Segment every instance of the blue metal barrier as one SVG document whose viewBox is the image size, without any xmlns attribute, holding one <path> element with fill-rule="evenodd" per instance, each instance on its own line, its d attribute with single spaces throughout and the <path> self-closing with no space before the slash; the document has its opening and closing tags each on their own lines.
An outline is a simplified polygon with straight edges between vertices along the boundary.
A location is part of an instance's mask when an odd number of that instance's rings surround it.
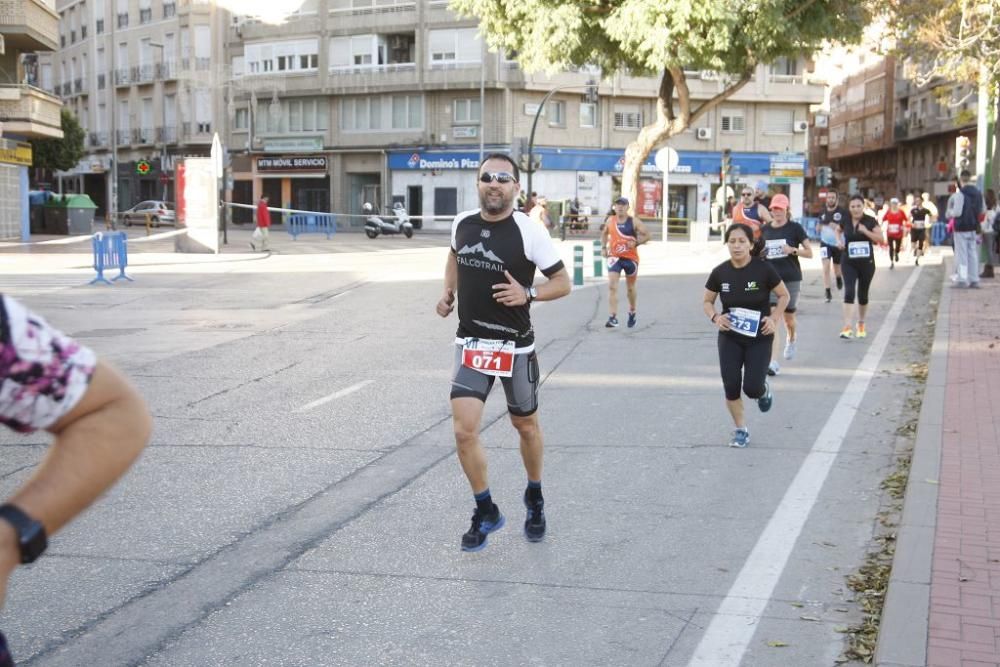
<svg viewBox="0 0 1000 667">
<path fill-rule="evenodd" d="M 92 237 L 93 260 L 93 266 L 98 275 L 89 284 L 101 283 L 108 284 L 121 279 L 134 280 L 125 273 L 127 265 L 127 234 L 123 232 L 115 232 L 107 233 L 99 232 Z M 119 269 L 120 273 L 109 281 L 104 275 L 105 269 Z"/>
<path fill-rule="evenodd" d="M 331 214 L 292 214 L 289 218 L 287 228 L 294 241 L 297 240 L 297 236 L 301 234 L 314 233 L 321 233 L 325 234 L 328 240 L 337 231 L 336 224 L 336 217 Z"/>
<path fill-rule="evenodd" d="M 931 227 L 931 244 L 934 246 L 939 246 L 944 244 L 948 236 L 946 223 L 942 222 L 934 222 Z"/>
<path fill-rule="evenodd" d="M 814 240 L 818 240 L 820 235 L 818 230 L 819 218 L 813 217 L 802 217 L 800 223 L 806 232 L 809 239 Z"/>
</svg>

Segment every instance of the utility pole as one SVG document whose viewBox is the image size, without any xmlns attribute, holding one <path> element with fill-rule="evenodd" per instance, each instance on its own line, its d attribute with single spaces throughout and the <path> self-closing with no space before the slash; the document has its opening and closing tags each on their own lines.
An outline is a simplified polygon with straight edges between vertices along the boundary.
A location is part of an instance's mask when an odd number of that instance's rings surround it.
<svg viewBox="0 0 1000 667">
<path fill-rule="evenodd" d="M 161 138 L 162 141 L 161 150 L 160 170 L 163 189 L 163 201 L 167 202 L 168 196 L 168 181 L 166 176 L 167 164 L 167 138 L 166 115 L 166 70 L 165 45 L 161 43 L 150 42 L 149 47 L 160 49 L 161 57 Z"/>
<path fill-rule="evenodd" d="M 116 31 L 118 17 L 116 4 L 111 2 L 111 42 L 109 50 L 111 55 L 111 70 L 109 80 L 110 114 L 111 126 L 110 138 L 112 150 L 112 156 L 110 168 L 110 190 L 107 216 L 113 227 L 117 218 L 118 206 L 118 169 L 117 104 L 117 54 Z"/>
</svg>

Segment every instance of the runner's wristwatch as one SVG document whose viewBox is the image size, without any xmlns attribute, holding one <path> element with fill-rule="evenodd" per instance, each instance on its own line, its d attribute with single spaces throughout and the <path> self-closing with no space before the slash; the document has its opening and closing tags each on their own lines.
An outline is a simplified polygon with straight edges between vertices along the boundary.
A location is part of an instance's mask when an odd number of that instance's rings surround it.
<svg viewBox="0 0 1000 667">
<path fill-rule="evenodd" d="M 5 504 L 0 507 L 0 518 L 13 526 L 18 536 L 18 544 L 22 563 L 30 563 L 35 561 L 45 550 L 47 546 L 47 537 L 43 524 L 34 519 L 17 507 L 11 504 Z"/>
<path fill-rule="evenodd" d="M 527 302 L 530 303 L 534 301 L 537 297 L 537 290 L 534 286 L 530 286 L 525 290 L 527 298 Z"/>
</svg>

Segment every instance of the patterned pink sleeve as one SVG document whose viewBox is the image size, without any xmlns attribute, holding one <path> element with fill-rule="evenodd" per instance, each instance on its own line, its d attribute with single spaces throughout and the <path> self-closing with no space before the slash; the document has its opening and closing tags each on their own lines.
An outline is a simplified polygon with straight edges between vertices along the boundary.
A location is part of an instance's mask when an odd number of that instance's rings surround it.
<svg viewBox="0 0 1000 667">
<path fill-rule="evenodd" d="M 73 409 L 85 393 L 96 364 L 96 357 L 93 352 L 49 325 L 44 319 L 30 311 L 17 301 L 0 294 L 0 423 L 17 431 L 28 432 L 48 428 Z"/>
</svg>

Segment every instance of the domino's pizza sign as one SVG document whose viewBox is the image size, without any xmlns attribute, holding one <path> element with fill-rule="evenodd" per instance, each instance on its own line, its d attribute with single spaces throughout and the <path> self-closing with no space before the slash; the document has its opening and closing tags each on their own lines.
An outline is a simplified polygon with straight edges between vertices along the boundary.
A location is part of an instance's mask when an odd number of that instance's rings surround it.
<svg viewBox="0 0 1000 667">
<path fill-rule="evenodd" d="M 407 162 L 408 168 L 414 169 L 418 167 L 420 163 L 420 157 L 418 153 L 413 153 Z"/>
</svg>

